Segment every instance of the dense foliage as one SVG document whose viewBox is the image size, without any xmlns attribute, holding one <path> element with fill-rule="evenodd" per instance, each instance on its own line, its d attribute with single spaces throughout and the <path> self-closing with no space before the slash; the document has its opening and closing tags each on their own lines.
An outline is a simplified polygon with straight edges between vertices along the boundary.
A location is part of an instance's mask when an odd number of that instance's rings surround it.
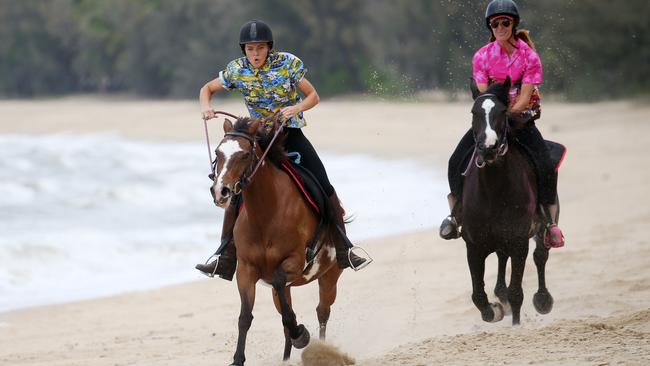
<svg viewBox="0 0 650 366">
<path fill-rule="evenodd" d="M 0 0 L 0 97 L 40 96 L 84 92 L 126 92 L 155 97 L 194 97 L 203 83 L 216 75 L 228 61 L 241 55 L 237 42 L 239 26 L 248 19 L 263 19 L 273 27 L 277 49 L 294 53 L 303 59 L 310 70 L 308 75 L 321 94 L 363 93 L 409 97 L 415 92 L 427 89 L 464 90 L 471 73 L 471 54 L 487 41 L 488 35 L 483 18 L 486 1 L 466 0 L 323 0 L 301 1 L 279 0 L 19 0 Z M 518 0 L 523 18 L 522 27 L 530 29 L 545 68 L 544 90 L 578 100 L 624 97 L 647 92 L 650 84 L 650 3 L 646 0 L 546 0 L 542 1 Z"/>
</svg>

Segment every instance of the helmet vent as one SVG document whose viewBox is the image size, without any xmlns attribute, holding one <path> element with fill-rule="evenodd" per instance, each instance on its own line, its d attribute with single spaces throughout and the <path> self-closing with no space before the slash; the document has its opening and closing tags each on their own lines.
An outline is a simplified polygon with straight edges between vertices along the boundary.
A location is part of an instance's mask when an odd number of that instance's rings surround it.
<svg viewBox="0 0 650 366">
<path fill-rule="evenodd" d="M 251 24 L 250 33 L 250 38 L 254 40 L 255 39 L 257 38 L 257 23 L 253 23 Z"/>
</svg>

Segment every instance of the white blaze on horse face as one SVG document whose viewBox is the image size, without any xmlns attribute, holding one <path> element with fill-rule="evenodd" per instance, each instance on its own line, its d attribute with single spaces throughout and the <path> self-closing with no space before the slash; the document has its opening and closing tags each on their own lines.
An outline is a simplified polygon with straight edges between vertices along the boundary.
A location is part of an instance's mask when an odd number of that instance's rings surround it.
<svg viewBox="0 0 650 366">
<path fill-rule="evenodd" d="M 219 145 L 218 150 L 222 153 L 224 157 L 224 161 L 222 166 L 222 170 L 219 174 L 216 180 L 217 183 L 216 192 L 219 196 L 222 186 L 223 188 L 223 178 L 227 172 L 230 159 L 235 153 L 243 151 L 238 141 L 234 140 L 229 140 Z"/>
<path fill-rule="evenodd" d="M 486 138 L 484 145 L 487 149 L 495 145 L 497 140 L 497 135 L 495 131 L 491 128 L 490 122 L 489 115 L 492 109 L 494 108 L 495 104 L 491 99 L 485 99 L 482 104 L 482 108 L 483 108 L 485 112 L 486 126 L 485 132 Z"/>
</svg>

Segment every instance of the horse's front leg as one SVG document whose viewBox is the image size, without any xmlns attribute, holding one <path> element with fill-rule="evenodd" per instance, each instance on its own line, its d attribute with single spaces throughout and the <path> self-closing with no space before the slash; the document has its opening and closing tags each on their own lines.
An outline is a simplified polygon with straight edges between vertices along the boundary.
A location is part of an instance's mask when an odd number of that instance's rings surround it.
<svg viewBox="0 0 650 366">
<path fill-rule="evenodd" d="M 291 339 L 288 328 L 284 326 L 285 344 L 283 354 L 283 361 L 289 360 L 291 353 L 292 346 Z M 282 315 L 282 307 L 280 303 L 278 292 L 274 289 L 272 290 L 273 296 L 274 304 L 279 314 Z M 286 300 L 290 307 L 292 306 L 290 288 L 285 286 L 283 290 L 285 293 L 284 295 Z"/>
<path fill-rule="evenodd" d="M 522 242 L 516 246 L 517 249 L 512 251 L 511 256 L 511 274 L 510 283 L 508 289 L 508 298 L 512 311 L 512 324 L 516 325 L 520 324 L 520 311 L 524 296 L 522 286 L 523 274 L 524 276 L 525 263 L 528 253 L 528 239 L 520 241 Z"/>
<path fill-rule="evenodd" d="M 255 286 L 259 276 L 255 268 L 248 264 L 240 262 L 237 269 L 237 283 L 241 301 L 241 307 L 238 325 L 239 332 L 238 337 L 237 346 L 233 362 L 230 366 L 243 366 L 245 361 L 245 346 L 247 333 L 252 323 L 253 317 L 252 312 L 255 300 Z"/>
<path fill-rule="evenodd" d="M 545 277 L 545 268 L 549 255 L 549 249 L 544 244 L 543 231 L 535 236 L 536 248 L 533 253 L 534 261 L 537 269 L 538 279 L 538 290 L 533 297 L 533 303 L 537 312 L 541 314 L 548 314 L 552 309 L 554 301 L 546 286 Z"/>
<path fill-rule="evenodd" d="M 502 320 L 504 315 L 504 311 L 502 305 L 499 303 L 490 304 L 484 289 L 484 282 L 485 260 L 488 254 L 483 251 L 475 249 L 473 244 L 467 243 L 467 259 L 471 275 L 473 291 L 472 296 L 472 300 L 481 313 L 482 319 L 487 322 L 496 322 Z"/>
<path fill-rule="evenodd" d="M 510 306 L 508 300 L 508 289 L 506 285 L 505 275 L 507 263 L 509 258 L 507 254 L 501 251 L 497 251 L 498 261 L 498 271 L 496 284 L 494 289 L 494 293 L 497 297 L 502 305 L 503 305 L 505 314 L 509 315 L 511 311 Z"/>
<path fill-rule="evenodd" d="M 309 342 L 310 336 L 308 331 L 302 324 L 298 325 L 296 320 L 296 316 L 289 302 L 289 292 L 286 285 L 287 283 L 287 274 L 280 266 L 273 275 L 272 285 L 278 295 L 278 300 L 281 312 L 283 325 L 288 331 L 292 345 L 298 349 L 304 348 Z"/>
</svg>

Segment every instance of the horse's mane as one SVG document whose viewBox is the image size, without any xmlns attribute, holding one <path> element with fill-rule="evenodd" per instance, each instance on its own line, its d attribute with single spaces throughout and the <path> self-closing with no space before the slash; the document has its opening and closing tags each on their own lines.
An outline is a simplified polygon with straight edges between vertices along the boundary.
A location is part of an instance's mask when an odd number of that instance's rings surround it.
<svg viewBox="0 0 650 366">
<path fill-rule="evenodd" d="M 284 146 L 286 138 L 286 134 L 280 134 L 275 141 L 267 155 L 267 158 L 276 165 L 280 165 L 288 159 L 287 153 Z M 265 150 L 269 145 L 274 135 L 275 130 L 268 131 L 265 127 L 267 120 L 262 119 L 260 120 L 260 125 L 257 132 L 256 138 L 262 150 Z M 248 128 L 250 123 L 253 119 L 246 117 L 242 117 L 237 119 L 234 125 L 234 131 L 248 133 Z"/>
</svg>

